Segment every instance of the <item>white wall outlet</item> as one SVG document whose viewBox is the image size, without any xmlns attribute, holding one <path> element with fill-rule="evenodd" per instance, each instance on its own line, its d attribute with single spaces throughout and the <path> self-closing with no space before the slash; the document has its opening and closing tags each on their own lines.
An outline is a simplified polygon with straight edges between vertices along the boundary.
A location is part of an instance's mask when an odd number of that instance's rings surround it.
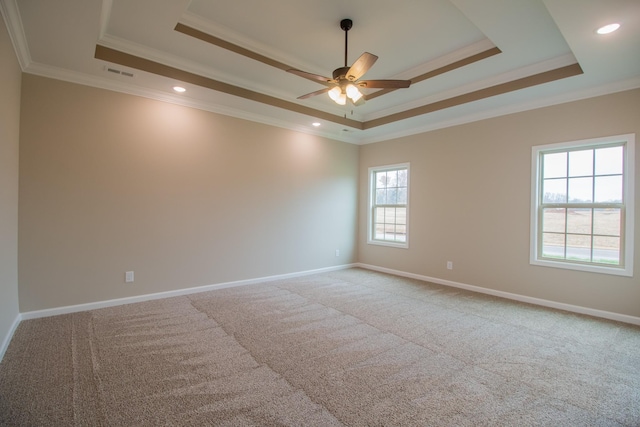
<svg viewBox="0 0 640 427">
<path fill-rule="evenodd" d="M 125 282 L 128 283 L 134 282 L 134 271 L 129 271 L 125 272 Z"/>
<path fill-rule="evenodd" d="M 453 262 L 451 261 L 447 261 L 447 268 L 448 270 L 452 270 L 453 268 Z"/>
<path fill-rule="evenodd" d="M 335 251 L 335 256 L 338 257 L 340 256 L 340 251 L 341 250 L 337 249 Z"/>
</svg>

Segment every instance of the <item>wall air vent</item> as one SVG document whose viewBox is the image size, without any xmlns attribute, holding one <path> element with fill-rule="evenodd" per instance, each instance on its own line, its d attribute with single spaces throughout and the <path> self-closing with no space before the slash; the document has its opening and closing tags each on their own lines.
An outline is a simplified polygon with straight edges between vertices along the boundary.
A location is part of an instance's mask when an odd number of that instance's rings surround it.
<svg viewBox="0 0 640 427">
<path fill-rule="evenodd" d="M 127 77 L 134 77 L 134 74 L 130 72 L 117 69 L 110 66 L 105 66 L 103 69 L 109 73 L 120 75 Z"/>
</svg>

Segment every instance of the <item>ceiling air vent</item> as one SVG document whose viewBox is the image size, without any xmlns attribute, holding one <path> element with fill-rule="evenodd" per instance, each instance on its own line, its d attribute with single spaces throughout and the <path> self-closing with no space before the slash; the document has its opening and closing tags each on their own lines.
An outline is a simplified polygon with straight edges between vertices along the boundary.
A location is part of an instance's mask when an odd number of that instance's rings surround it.
<svg viewBox="0 0 640 427">
<path fill-rule="evenodd" d="M 134 77 L 134 74 L 130 72 L 117 69 L 109 66 L 105 66 L 104 69 L 106 72 L 116 74 L 128 77 Z"/>
</svg>

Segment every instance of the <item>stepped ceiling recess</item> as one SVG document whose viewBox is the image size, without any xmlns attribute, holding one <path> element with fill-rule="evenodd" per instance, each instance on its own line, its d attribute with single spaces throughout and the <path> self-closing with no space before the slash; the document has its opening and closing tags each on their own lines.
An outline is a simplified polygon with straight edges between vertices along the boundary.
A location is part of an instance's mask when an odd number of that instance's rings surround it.
<svg viewBox="0 0 640 427">
<path fill-rule="evenodd" d="M 516 112 L 640 87 L 640 1 L 634 0 L 365 0 L 233 0 L 0 0 L 0 7 L 24 72 L 157 99 L 357 144 L 369 143 Z M 354 23 L 348 33 L 348 66 L 352 65 L 364 51 L 379 57 L 362 78 L 412 80 L 409 88 L 395 89 L 360 88 L 367 101 L 361 105 L 337 105 L 326 93 L 300 100 L 299 96 L 325 88 L 322 83 L 286 71 L 293 68 L 329 78 L 334 70 L 345 65 L 345 34 L 339 23 L 347 17 Z M 615 22 L 622 24 L 618 32 L 598 36 L 597 28 Z M 182 94 L 172 90 L 176 84 L 187 89 Z"/>
</svg>

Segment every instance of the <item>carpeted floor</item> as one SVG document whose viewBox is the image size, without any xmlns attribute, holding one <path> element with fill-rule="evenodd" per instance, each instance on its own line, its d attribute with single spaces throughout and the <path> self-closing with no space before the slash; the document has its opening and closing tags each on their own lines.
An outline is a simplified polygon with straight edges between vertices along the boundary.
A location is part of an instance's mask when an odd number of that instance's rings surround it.
<svg viewBox="0 0 640 427">
<path fill-rule="evenodd" d="M 336 426 L 640 426 L 640 327 L 557 311 L 361 269 L 352 269 L 329 273 L 21 322 L 0 366 L 0 425 L 18 426 L 95 425 Z"/>
</svg>

